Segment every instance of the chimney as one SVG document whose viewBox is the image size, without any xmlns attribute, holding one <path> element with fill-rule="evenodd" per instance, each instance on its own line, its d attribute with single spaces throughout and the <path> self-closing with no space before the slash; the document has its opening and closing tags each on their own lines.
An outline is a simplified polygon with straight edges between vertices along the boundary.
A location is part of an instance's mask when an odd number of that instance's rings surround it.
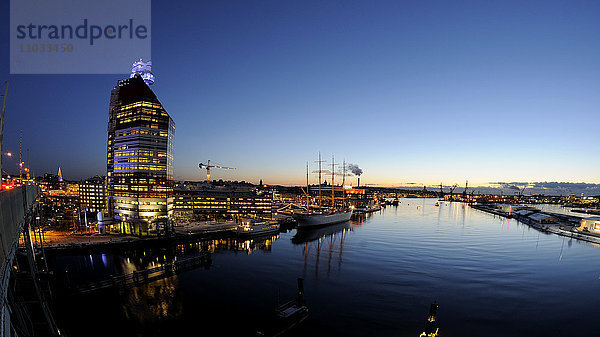
<svg viewBox="0 0 600 337">
<path fill-rule="evenodd" d="M 358 177 L 358 184 L 357 182 L 358 186 L 356 187 L 360 187 L 360 177 Z"/>
</svg>

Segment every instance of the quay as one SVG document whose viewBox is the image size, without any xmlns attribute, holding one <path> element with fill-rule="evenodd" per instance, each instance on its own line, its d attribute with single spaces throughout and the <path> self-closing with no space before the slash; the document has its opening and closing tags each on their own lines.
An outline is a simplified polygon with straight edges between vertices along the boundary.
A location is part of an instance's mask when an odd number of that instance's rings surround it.
<svg viewBox="0 0 600 337">
<path fill-rule="evenodd" d="M 164 245 L 165 243 L 182 242 L 190 241 L 198 239 L 218 239 L 225 238 L 237 235 L 237 230 L 240 224 L 230 222 L 220 223 L 198 222 L 194 222 L 183 225 L 175 226 L 173 231 L 167 235 L 147 237 L 148 236 L 140 237 L 131 235 L 119 234 L 79 233 L 70 233 L 44 230 L 43 234 L 39 233 L 40 229 L 36 229 L 34 245 L 35 249 L 42 249 L 49 253 L 80 252 L 93 252 L 111 248 L 128 247 L 148 247 Z M 295 227 L 295 223 L 290 223 L 287 218 L 282 218 L 277 221 L 280 225 L 280 231 Z"/>
<path fill-rule="evenodd" d="M 175 232 L 169 235 L 149 237 L 138 237 L 130 235 L 116 234 L 98 234 L 92 233 L 88 235 L 82 234 L 73 234 L 57 235 L 51 232 L 49 236 L 45 234 L 41 246 L 38 239 L 38 247 L 43 246 L 44 250 L 49 253 L 55 253 L 79 251 L 91 251 L 100 250 L 108 248 L 148 246 L 160 245 L 171 242 L 181 242 L 200 238 L 205 239 L 214 239 L 226 237 L 233 234 L 238 224 L 206 224 L 201 226 L 197 226 L 190 230 L 191 226 L 180 227 L 176 227 Z"/>
<path fill-rule="evenodd" d="M 511 211 L 507 212 L 499 208 L 494 204 L 470 204 L 471 207 L 477 210 L 507 218 L 511 218 L 523 223 L 543 232 L 556 234 L 589 242 L 600 244 L 600 236 L 592 233 L 575 230 L 575 226 L 579 224 L 583 218 L 581 217 L 542 211 L 525 207 L 531 212 Z M 543 222 L 544 218 L 553 218 L 557 221 L 549 222 Z M 534 214 L 538 214 L 538 216 L 530 217 Z M 538 222 L 534 218 L 541 219 Z"/>
</svg>

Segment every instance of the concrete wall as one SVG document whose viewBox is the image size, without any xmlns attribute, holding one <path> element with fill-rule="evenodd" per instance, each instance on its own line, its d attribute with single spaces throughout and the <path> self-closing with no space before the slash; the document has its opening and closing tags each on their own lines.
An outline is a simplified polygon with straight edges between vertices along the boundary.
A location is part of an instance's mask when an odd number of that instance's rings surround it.
<svg viewBox="0 0 600 337">
<path fill-rule="evenodd" d="M 1 269 L 0 274 L 0 299 L 1 303 L 0 320 L 0 337 L 6 337 L 11 336 L 10 320 L 10 316 L 6 300 L 7 296 L 7 289 L 14 256 L 19 242 L 19 237 L 24 225 L 26 212 L 25 211 L 25 206 L 29 211 L 40 191 L 37 186 L 24 186 L 5 191 L 0 191 L 0 265 Z M 26 203 L 24 207 L 24 199 Z"/>
</svg>

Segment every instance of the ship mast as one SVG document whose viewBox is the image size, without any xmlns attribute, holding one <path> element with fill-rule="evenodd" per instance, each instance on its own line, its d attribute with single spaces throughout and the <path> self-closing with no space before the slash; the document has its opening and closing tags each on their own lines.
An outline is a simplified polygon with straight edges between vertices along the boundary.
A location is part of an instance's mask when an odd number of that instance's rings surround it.
<svg viewBox="0 0 600 337">
<path fill-rule="evenodd" d="M 309 196 L 308 192 L 309 188 L 309 166 L 307 161 L 306 166 L 306 204 L 307 212 L 309 209 Z"/>
<path fill-rule="evenodd" d="M 345 206 L 345 175 L 346 169 L 345 158 L 343 161 L 343 172 L 342 189 L 342 208 L 346 207 Z"/>
<path fill-rule="evenodd" d="M 321 208 L 322 204 L 321 181 L 321 175 L 322 171 L 321 166 L 322 161 L 321 158 L 321 154 L 319 150 L 318 157 L 318 184 L 319 182 L 318 188 L 319 208 Z"/>
<path fill-rule="evenodd" d="M 332 209 L 336 208 L 335 207 L 335 193 L 334 186 L 335 188 L 334 179 L 335 171 L 334 156 L 332 156 L 332 177 L 331 181 L 332 195 Z"/>
</svg>

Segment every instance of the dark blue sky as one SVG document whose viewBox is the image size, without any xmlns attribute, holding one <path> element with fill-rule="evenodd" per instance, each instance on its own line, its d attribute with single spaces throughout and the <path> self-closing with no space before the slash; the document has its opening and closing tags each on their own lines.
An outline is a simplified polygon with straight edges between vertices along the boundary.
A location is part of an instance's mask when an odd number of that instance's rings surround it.
<svg viewBox="0 0 600 337">
<path fill-rule="evenodd" d="M 152 59 L 157 83 L 152 87 L 176 124 L 175 149 L 175 178 L 202 179 L 196 163 L 210 159 L 223 165 L 238 167 L 236 171 L 214 172 L 215 178 L 302 184 L 306 161 L 315 161 L 317 152 L 360 165 L 365 170 L 363 181 L 386 185 L 435 182 L 483 184 L 490 181 L 576 181 L 599 182 L 597 149 L 600 99 L 600 3 L 593 1 L 444 2 L 424 1 L 234 1 L 152 1 Z M 77 179 L 105 173 L 106 128 L 109 94 L 116 81 L 128 75 L 9 75 L 8 44 L 8 2 L 2 2 L 0 80 L 10 79 L 5 130 L 5 151 L 18 151 L 18 130 L 23 130 L 24 148 L 30 148 L 30 165 L 37 174 L 61 168 L 66 178 Z"/>
</svg>

